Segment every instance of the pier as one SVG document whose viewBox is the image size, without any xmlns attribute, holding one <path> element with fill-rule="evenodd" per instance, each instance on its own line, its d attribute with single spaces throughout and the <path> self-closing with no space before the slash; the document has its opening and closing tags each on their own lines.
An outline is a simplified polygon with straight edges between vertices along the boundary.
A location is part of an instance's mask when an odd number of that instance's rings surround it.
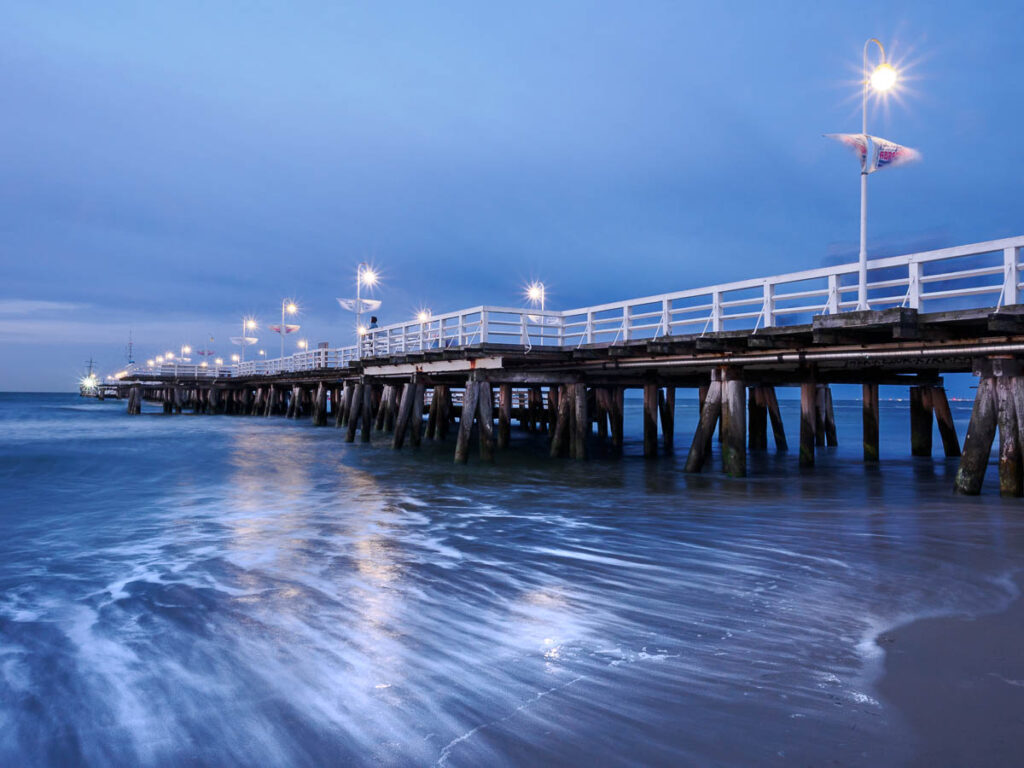
<svg viewBox="0 0 1024 768">
<path fill-rule="evenodd" d="M 746 476 L 748 451 L 793 450 L 801 467 L 814 467 L 816 447 L 837 444 L 831 384 L 860 384 L 863 392 L 863 455 L 866 462 L 879 461 L 878 386 L 905 385 L 909 392 L 912 455 L 961 457 L 954 490 L 966 494 L 979 494 L 998 431 L 1001 494 L 1023 496 L 1022 448 L 1024 444 L 1024 310 L 1019 269 L 1024 236 L 869 261 L 867 310 L 857 311 L 857 263 L 655 295 L 564 311 L 482 306 L 371 330 L 354 346 L 310 350 L 282 358 L 219 366 L 165 364 L 128 368 L 100 391 L 127 399 L 128 413 L 140 414 L 143 401 L 160 403 L 165 413 L 196 412 L 307 419 L 316 427 L 337 427 L 343 441 L 387 440 L 394 449 L 454 438 L 454 461 L 466 462 L 475 451 L 484 462 L 509 446 L 512 425 L 549 436 L 551 457 L 577 458 L 622 452 L 625 391 L 643 392 L 643 448 L 646 458 L 687 450 L 686 472 L 701 472 L 709 458 L 714 432 L 718 429 L 724 470 L 730 477 Z M 943 374 L 967 372 L 979 377 L 971 420 L 964 441 L 957 435 L 943 385 Z M 675 402 L 682 395 L 700 402 L 700 422 L 688 445 L 675 446 Z M 780 415 L 776 391 L 780 387 L 800 388 L 800 422 L 789 433 Z M 937 424 L 941 447 L 932 444 Z"/>
</svg>

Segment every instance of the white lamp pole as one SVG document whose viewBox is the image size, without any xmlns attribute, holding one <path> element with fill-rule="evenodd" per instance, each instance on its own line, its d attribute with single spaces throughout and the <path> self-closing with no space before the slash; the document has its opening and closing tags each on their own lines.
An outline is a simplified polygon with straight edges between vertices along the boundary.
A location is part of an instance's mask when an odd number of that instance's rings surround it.
<svg viewBox="0 0 1024 768">
<path fill-rule="evenodd" d="M 862 165 L 860 195 L 860 237 L 858 279 L 858 310 L 869 310 L 867 296 L 867 180 L 870 161 L 871 146 L 867 131 L 868 92 L 870 87 L 880 92 L 888 91 L 895 83 L 897 75 L 895 69 L 886 62 L 885 50 L 881 42 L 873 37 L 864 43 L 862 62 L 863 83 L 862 88 L 862 132 L 865 144 L 865 155 Z M 880 52 L 881 61 L 869 75 L 868 62 L 868 50 L 872 42 L 876 44 Z"/>
</svg>

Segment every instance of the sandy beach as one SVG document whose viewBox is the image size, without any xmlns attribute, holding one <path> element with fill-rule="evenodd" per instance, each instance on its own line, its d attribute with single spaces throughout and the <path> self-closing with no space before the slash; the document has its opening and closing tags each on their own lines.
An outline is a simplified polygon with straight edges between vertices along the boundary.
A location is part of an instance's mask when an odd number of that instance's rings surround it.
<svg viewBox="0 0 1024 768">
<path fill-rule="evenodd" d="M 878 686 L 883 697 L 900 711 L 915 734 L 915 756 L 909 765 L 936 768 L 943 766 L 1007 766 L 1024 762 L 1024 598 L 1018 596 L 1005 611 L 973 618 L 955 617 L 924 619 L 882 634 L 877 641 L 886 652 L 884 674 Z M 1019 589 L 1024 583 L 1020 575 L 1015 579 Z"/>
</svg>

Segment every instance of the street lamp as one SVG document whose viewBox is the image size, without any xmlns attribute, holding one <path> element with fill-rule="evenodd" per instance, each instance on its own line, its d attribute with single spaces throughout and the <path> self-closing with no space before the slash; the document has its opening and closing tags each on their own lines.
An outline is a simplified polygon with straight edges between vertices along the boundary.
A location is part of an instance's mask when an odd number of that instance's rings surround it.
<svg viewBox="0 0 1024 768">
<path fill-rule="evenodd" d="M 287 333 L 298 331 L 301 326 L 285 324 L 286 315 L 294 315 L 298 312 L 298 308 L 294 301 L 289 299 L 283 299 L 281 307 L 281 322 L 279 327 L 270 326 L 270 330 L 274 332 L 278 332 L 280 336 L 280 356 L 284 359 L 284 338 Z"/>
<path fill-rule="evenodd" d="M 297 340 L 297 348 L 304 351 L 308 349 L 308 341 L 304 339 Z"/>
<path fill-rule="evenodd" d="M 869 169 L 867 154 L 868 147 L 867 116 L 869 88 L 880 94 L 887 93 L 896 83 L 899 74 L 886 60 L 885 50 L 881 42 L 875 38 L 871 38 L 864 43 L 862 62 L 863 83 L 862 88 L 862 130 L 865 152 L 861 173 L 860 236 L 858 278 L 858 310 L 869 310 L 867 298 L 867 250 L 866 246 L 867 228 L 867 180 Z M 869 72 L 868 52 L 872 42 L 876 45 L 880 54 L 880 61 L 873 70 Z"/>
<path fill-rule="evenodd" d="M 357 265 L 356 280 L 356 299 L 337 299 L 343 309 L 355 312 L 356 316 L 356 328 L 359 340 L 357 344 L 356 358 L 361 356 L 362 337 L 370 330 L 361 323 L 362 311 L 374 311 L 380 307 L 382 301 L 375 299 L 362 299 L 362 287 L 373 288 L 379 282 L 379 274 L 372 266 L 365 262 L 361 262 Z"/>
<path fill-rule="evenodd" d="M 252 317 L 246 316 L 241 318 L 242 333 L 240 337 L 231 337 L 231 342 L 241 347 L 240 361 L 244 363 L 244 353 L 246 345 L 252 345 L 258 343 L 258 338 L 248 336 L 246 332 L 257 329 L 258 325 Z"/>
<path fill-rule="evenodd" d="M 240 358 L 239 354 L 236 353 L 231 355 L 231 359 L 233 363 L 237 363 L 240 362 Z"/>
<path fill-rule="evenodd" d="M 535 280 L 526 286 L 526 296 L 535 306 L 539 305 L 541 310 L 545 311 L 546 291 L 545 285 L 541 282 Z"/>
</svg>

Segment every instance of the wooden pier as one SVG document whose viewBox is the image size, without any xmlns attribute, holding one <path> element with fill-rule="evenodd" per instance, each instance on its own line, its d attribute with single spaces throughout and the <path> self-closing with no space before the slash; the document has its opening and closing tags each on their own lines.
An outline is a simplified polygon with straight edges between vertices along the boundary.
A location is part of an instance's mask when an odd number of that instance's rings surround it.
<svg viewBox="0 0 1024 768">
<path fill-rule="evenodd" d="M 936 423 L 945 457 L 961 457 L 954 490 L 966 494 L 979 494 L 998 430 L 1000 491 L 1013 497 L 1024 494 L 1021 452 L 1024 440 L 1024 304 L 1017 304 L 1021 237 L 870 262 L 869 311 L 855 311 L 855 264 L 649 297 L 564 312 L 482 307 L 374 330 L 356 347 L 316 350 L 281 359 L 214 369 L 165 365 L 122 372 L 114 387 L 132 413 L 140 413 L 143 401 L 161 403 L 164 413 L 219 413 L 309 420 L 315 427 L 336 427 L 345 442 L 385 440 L 396 450 L 454 437 L 454 461 L 467 462 L 474 451 L 486 462 L 508 447 L 513 426 L 548 437 L 551 457 L 578 459 L 622 452 L 626 390 L 642 391 L 643 453 L 649 459 L 686 449 L 686 472 L 705 468 L 717 428 L 725 473 L 746 476 L 748 452 L 793 449 L 800 467 L 813 467 L 817 448 L 837 444 L 831 384 L 860 384 L 863 392 L 863 454 L 865 462 L 879 461 L 879 385 L 907 386 L 913 456 L 931 456 Z M 961 449 L 943 386 L 943 374 L 965 372 L 979 377 L 973 415 Z M 700 403 L 700 420 L 688 446 L 675 446 L 675 402 L 686 395 Z M 800 388 L 800 427 L 788 435 L 778 407 L 777 387 Z"/>
</svg>

